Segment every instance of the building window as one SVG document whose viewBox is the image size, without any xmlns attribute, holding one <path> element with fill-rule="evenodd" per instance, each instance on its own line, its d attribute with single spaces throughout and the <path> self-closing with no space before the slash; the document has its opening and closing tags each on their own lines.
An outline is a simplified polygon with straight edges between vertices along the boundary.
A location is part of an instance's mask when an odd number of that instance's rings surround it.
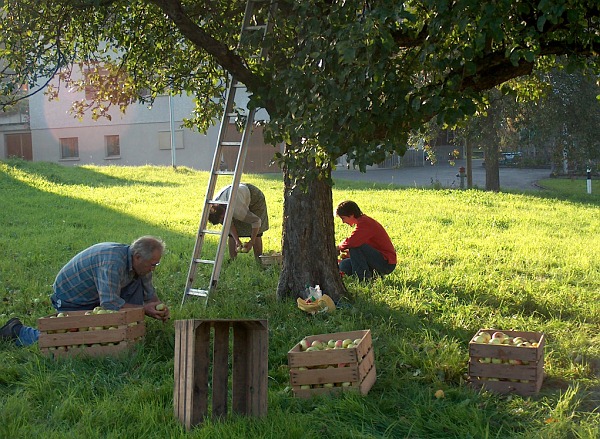
<svg viewBox="0 0 600 439">
<path fill-rule="evenodd" d="M 168 150 L 172 149 L 171 142 L 171 131 L 159 131 L 158 135 L 159 147 L 160 150 Z M 183 130 L 175 130 L 174 135 L 175 133 L 175 149 L 184 149 Z"/>
<path fill-rule="evenodd" d="M 78 137 L 74 137 L 70 138 L 59 138 L 61 154 L 61 159 L 75 159 L 79 158 L 78 141 Z"/>
<path fill-rule="evenodd" d="M 105 135 L 106 157 L 110 158 L 120 157 L 120 140 L 118 135 Z"/>
</svg>

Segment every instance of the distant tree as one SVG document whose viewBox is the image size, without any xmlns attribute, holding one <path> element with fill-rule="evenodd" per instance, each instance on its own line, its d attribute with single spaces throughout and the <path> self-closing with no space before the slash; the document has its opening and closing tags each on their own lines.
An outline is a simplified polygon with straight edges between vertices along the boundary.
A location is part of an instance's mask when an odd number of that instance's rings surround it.
<svg viewBox="0 0 600 439">
<path fill-rule="evenodd" d="M 2 94 L 9 95 L 24 82 L 33 85 L 60 72 L 63 83 L 68 85 L 71 65 L 114 67 L 106 70 L 130 79 L 114 92 L 98 91 L 98 105 L 87 110 L 105 112 L 107 105 L 126 105 L 147 88 L 150 99 L 160 93 L 192 93 L 199 106 L 189 122 L 203 131 L 220 115 L 227 72 L 245 84 L 251 93 L 250 105 L 267 109 L 271 121 L 264 127 L 268 142 L 285 142 L 285 152 L 276 158 L 282 167 L 284 182 L 283 265 L 278 288 L 279 297 L 299 295 L 306 284 L 318 284 L 335 299 L 347 292 L 337 271 L 331 183 L 331 171 L 336 159 L 345 154 L 363 171 L 369 164 L 380 162 L 391 152 L 404 153 L 409 132 L 435 117 L 439 124 L 451 126 L 477 110 L 484 92 L 511 79 L 530 74 L 536 66 L 552 65 L 556 55 L 565 55 L 570 63 L 598 70 L 597 56 L 600 33 L 598 1 L 548 0 L 497 0 L 489 3 L 478 0 L 345 0 L 278 1 L 272 16 L 274 28 L 264 45 L 270 49 L 269 59 L 257 64 L 251 40 L 239 42 L 239 29 L 246 1 L 237 0 L 202 2 L 187 0 L 74 0 L 5 0 L 2 4 L 0 36 L 3 45 L 0 54 L 10 69 L 4 70 Z"/>
<path fill-rule="evenodd" d="M 563 70 L 554 69 L 543 76 L 545 80 L 549 85 L 547 92 L 538 100 L 527 105 L 524 111 L 527 123 L 524 134 L 528 141 L 535 144 L 537 150 L 545 152 L 552 162 L 554 173 L 561 174 L 570 169 L 583 174 L 589 164 L 597 162 L 600 158 L 600 137 L 599 133 L 600 121 L 600 87 L 596 78 L 587 77 L 578 72 L 567 72 Z"/>
</svg>

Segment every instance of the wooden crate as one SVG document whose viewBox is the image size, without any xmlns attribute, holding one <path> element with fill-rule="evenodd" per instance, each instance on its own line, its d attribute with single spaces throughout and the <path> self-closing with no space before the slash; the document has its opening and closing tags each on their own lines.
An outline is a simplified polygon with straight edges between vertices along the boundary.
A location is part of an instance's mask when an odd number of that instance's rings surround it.
<svg viewBox="0 0 600 439">
<path fill-rule="evenodd" d="M 272 254 L 263 254 L 259 256 L 259 259 L 263 267 L 267 267 L 273 265 L 281 265 L 282 263 L 283 258 L 281 253 L 274 253 Z"/>
<path fill-rule="evenodd" d="M 537 394 L 541 388 L 544 376 L 544 353 L 545 339 L 544 334 L 535 332 L 499 330 L 493 329 L 483 329 L 477 332 L 483 331 L 493 333 L 499 331 L 510 337 L 521 337 L 528 340 L 534 340 L 539 344 L 534 347 L 520 347 L 505 344 L 495 345 L 476 343 L 471 340 L 469 344 L 469 383 L 476 389 L 482 388 L 503 394 L 514 393 L 524 396 L 529 396 Z"/>
<path fill-rule="evenodd" d="M 55 357 L 83 355 L 97 356 L 108 355 L 114 355 L 129 349 L 145 335 L 144 311 L 142 307 L 137 308 L 127 308 L 115 313 L 86 315 L 86 311 L 72 311 L 64 312 L 65 317 L 56 317 L 56 314 L 38 319 L 38 327 L 40 334 L 38 343 L 42 354 Z"/>
<path fill-rule="evenodd" d="M 267 320 L 251 320 L 219 319 L 215 320 L 179 320 L 175 322 L 174 403 L 174 414 L 188 430 L 202 422 L 209 412 L 209 389 L 212 389 L 212 417 L 221 417 L 227 415 L 228 407 L 230 357 L 229 352 L 231 331 L 233 350 L 231 357 L 232 376 L 231 381 L 231 407 L 233 412 L 245 415 L 262 416 L 267 414 L 268 384 L 268 333 Z M 212 369 L 212 382 L 209 386 L 210 372 Z M 213 331 L 211 356 L 211 328 Z"/>
<path fill-rule="evenodd" d="M 356 347 L 315 351 L 302 351 L 300 342 L 293 347 L 288 353 L 288 363 L 290 371 L 290 381 L 294 395 L 303 398 L 308 398 L 314 395 L 351 390 L 366 395 L 376 381 L 376 372 L 371 334 L 370 330 L 355 331 L 316 335 L 305 337 L 309 344 L 316 340 L 320 340 L 326 343 L 330 340 L 362 339 Z"/>
</svg>

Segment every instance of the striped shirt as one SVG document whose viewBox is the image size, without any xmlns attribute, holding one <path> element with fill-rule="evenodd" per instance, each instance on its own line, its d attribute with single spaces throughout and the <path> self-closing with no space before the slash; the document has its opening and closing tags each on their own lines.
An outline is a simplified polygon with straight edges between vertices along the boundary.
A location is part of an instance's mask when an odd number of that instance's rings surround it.
<svg viewBox="0 0 600 439">
<path fill-rule="evenodd" d="M 53 303 L 62 303 L 62 305 L 84 309 L 93 309 L 96 305 L 112 310 L 118 310 L 126 303 L 120 296 L 123 289 L 132 282 L 137 280 L 138 276 L 133 269 L 131 249 L 129 245 L 108 242 L 93 245 L 73 257 L 59 272 L 53 285 L 54 294 L 52 296 Z M 140 278 L 144 291 L 144 301 L 147 301 L 155 296 L 155 290 L 152 283 L 152 272 Z"/>
</svg>

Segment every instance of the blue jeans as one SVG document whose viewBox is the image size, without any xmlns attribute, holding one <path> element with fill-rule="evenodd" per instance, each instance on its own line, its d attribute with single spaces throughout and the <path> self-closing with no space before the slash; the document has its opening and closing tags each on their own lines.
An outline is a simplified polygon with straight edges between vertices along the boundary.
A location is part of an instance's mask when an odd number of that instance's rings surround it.
<svg viewBox="0 0 600 439">
<path fill-rule="evenodd" d="M 356 274 L 360 281 L 373 278 L 373 272 L 383 275 L 391 273 L 395 268 L 397 264 L 389 264 L 380 252 L 368 244 L 363 244 L 362 246 L 349 249 L 349 258 L 343 259 L 339 264 L 339 270 L 348 275 Z"/>
<path fill-rule="evenodd" d="M 126 303 L 137 305 L 144 305 L 144 291 L 142 283 L 140 279 L 136 279 L 130 283 L 121 290 L 120 297 L 125 300 Z M 35 328 L 23 325 L 19 332 L 18 339 L 14 342 L 18 346 L 28 346 L 38 342 L 40 331 Z M 93 309 L 95 307 L 82 307 L 75 304 L 66 304 L 53 298 L 52 303 L 57 312 L 76 311 L 80 311 Z"/>
</svg>

